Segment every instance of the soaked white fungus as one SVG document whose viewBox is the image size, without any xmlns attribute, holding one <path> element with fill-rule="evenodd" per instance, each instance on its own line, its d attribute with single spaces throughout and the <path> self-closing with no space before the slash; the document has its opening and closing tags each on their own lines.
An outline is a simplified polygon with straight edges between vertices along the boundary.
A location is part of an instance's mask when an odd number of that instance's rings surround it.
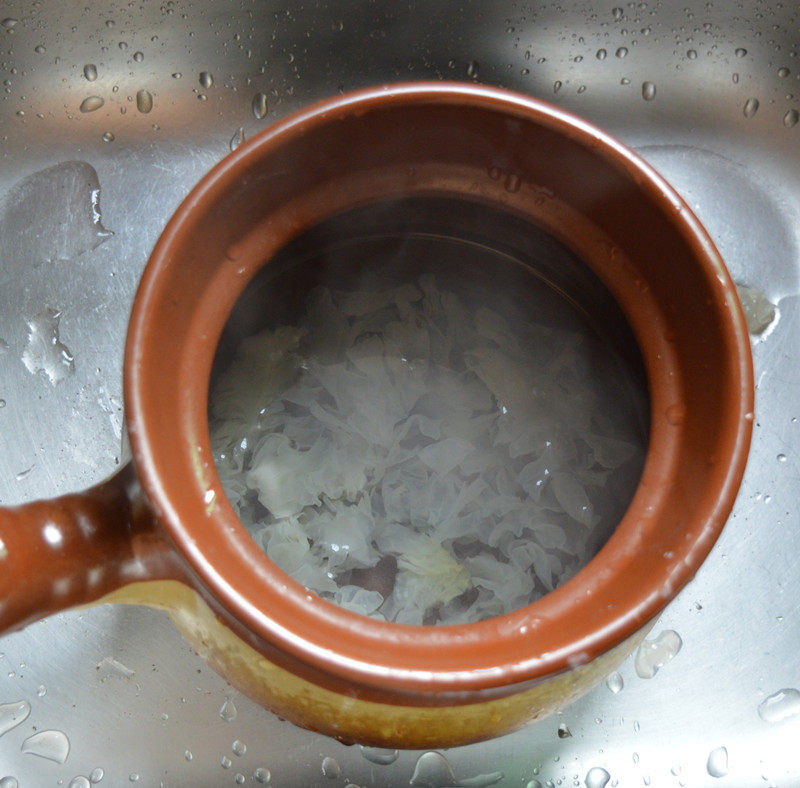
<svg viewBox="0 0 800 788">
<path fill-rule="evenodd" d="M 214 383 L 211 402 L 211 435 L 217 466 L 225 491 L 245 527 L 276 564 L 304 586 L 356 613 L 408 624 L 463 623 L 502 614 L 527 604 L 570 577 L 591 557 L 623 511 L 641 466 L 643 443 L 619 394 L 622 376 L 605 346 L 586 327 L 512 321 L 483 306 L 470 306 L 454 294 L 438 287 L 433 275 L 422 275 L 414 284 L 372 285 L 351 293 L 317 287 L 299 324 L 266 330 L 241 342 L 230 366 Z"/>
</svg>

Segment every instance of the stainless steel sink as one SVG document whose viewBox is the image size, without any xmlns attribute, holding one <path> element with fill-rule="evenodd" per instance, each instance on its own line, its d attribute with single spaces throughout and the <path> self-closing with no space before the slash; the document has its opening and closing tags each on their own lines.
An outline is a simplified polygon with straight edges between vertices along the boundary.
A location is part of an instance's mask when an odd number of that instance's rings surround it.
<svg viewBox="0 0 800 788">
<path fill-rule="evenodd" d="M 653 632 L 677 631 L 683 647 L 652 679 L 639 678 L 630 659 L 611 688 L 604 685 L 559 715 L 512 735 L 444 754 L 458 779 L 502 771 L 506 785 L 603 785 L 604 769 L 619 786 L 800 785 L 800 702 L 791 691 L 762 704 L 781 690 L 800 688 L 800 517 L 796 503 L 800 466 L 800 346 L 795 339 L 800 328 L 800 23 L 796 3 L 659 2 L 607 3 L 422 2 L 409 4 L 257 2 L 203 4 L 190 2 L 74 4 L 7 0 L 0 10 L 0 193 L 7 195 L 0 220 L 0 477 L 0 501 L 5 505 L 85 487 L 111 473 L 122 459 L 121 360 L 128 310 L 150 249 L 170 213 L 200 176 L 235 144 L 290 111 L 338 91 L 386 81 L 429 79 L 475 80 L 527 92 L 581 114 L 635 148 L 676 186 L 711 232 L 736 281 L 757 288 L 776 306 L 776 319 L 754 342 L 758 409 L 751 459 L 735 511 L 717 547 L 693 583 L 667 609 Z M 269 769 L 273 785 L 408 785 L 421 753 L 403 752 L 395 762 L 294 728 L 235 693 L 185 646 L 164 616 L 144 609 L 103 607 L 57 615 L 0 641 L 0 703 L 28 700 L 31 716 L 0 737 L 0 776 L 14 776 L 21 786 L 68 785 L 74 777 L 104 774 L 101 784 L 218 786 L 256 783 L 255 769 Z M 114 232 L 95 247 L 79 234 L 98 230 L 90 215 L 54 212 L 64 179 L 25 180 L 49 166 L 70 161 L 88 162 L 98 175 L 103 226 Z M 44 335 L 58 322 L 60 373 L 57 385 L 21 362 L 32 318 L 45 314 Z M 21 751 L 24 740 L 42 730 L 62 730 L 71 744 L 64 763 Z M 88 64 L 96 66 L 96 81 L 84 75 Z"/>
</svg>

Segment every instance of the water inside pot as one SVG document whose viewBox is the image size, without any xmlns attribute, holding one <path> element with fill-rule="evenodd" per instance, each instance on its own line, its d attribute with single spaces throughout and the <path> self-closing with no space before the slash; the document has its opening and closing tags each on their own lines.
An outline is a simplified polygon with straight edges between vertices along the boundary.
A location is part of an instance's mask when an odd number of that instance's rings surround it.
<svg viewBox="0 0 800 788">
<path fill-rule="evenodd" d="M 408 624 L 464 623 L 511 612 L 562 584 L 592 558 L 612 533 L 635 491 L 646 451 L 648 412 L 645 376 L 637 345 L 614 299 L 591 270 L 561 244 L 523 218 L 471 201 L 428 197 L 388 201 L 359 208 L 333 218 L 301 235 L 258 273 L 234 308 L 216 354 L 210 393 L 210 431 L 218 472 L 232 506 L 256 543 L 289 575 L 321 596 L 358 613 Z"/>
</svg>

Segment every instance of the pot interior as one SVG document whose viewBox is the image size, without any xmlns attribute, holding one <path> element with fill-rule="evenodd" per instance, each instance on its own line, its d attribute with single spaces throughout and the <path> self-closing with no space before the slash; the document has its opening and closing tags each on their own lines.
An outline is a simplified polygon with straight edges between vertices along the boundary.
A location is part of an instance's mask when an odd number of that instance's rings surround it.
<svg viewBox="0 0 800 788">
<path fill-rule="evenodd" d="M 640 351 L 621 309 L 598 277 L 564 245 L 522 216 L 476 200 L 448 197 L 411 196 L 372 203 L 341 213 L 299 235 L 258 272 L 236 303 L 220 339 L 211 375 L 209 417 L 215 462 L 230 502 L 257 545 L 298 582 L 355 612 L 412 624 L 465 623 L 520 608 L 566 581 L 605 544 L 628 507 L 640 478 L 648 442 L 649 414 L 647 383 Z M 405 402 L 399 410 L 386 405 L 397 396 Z M 338 472 L 356 474 L 340 485 Z"/>
</svg>

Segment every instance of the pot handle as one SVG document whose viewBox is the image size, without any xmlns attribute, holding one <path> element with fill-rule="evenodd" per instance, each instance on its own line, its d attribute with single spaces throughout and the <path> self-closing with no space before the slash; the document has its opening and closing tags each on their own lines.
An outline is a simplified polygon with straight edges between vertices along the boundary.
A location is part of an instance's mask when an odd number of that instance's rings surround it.
<svg viewBox="0 0 800 788">
<path fill-rule="evenodd" d="M 33 621 L 67 608 L 89 603 L 129 583 L 155 579 L 182 579 L 186 577 L 180 558 L 163 533 L 140 487 L 133 465 L 129 463 L 106 481 L 83 492 L 9 508 L 0 508 L 0 633 L 21 628 Z"/>
</svg>

